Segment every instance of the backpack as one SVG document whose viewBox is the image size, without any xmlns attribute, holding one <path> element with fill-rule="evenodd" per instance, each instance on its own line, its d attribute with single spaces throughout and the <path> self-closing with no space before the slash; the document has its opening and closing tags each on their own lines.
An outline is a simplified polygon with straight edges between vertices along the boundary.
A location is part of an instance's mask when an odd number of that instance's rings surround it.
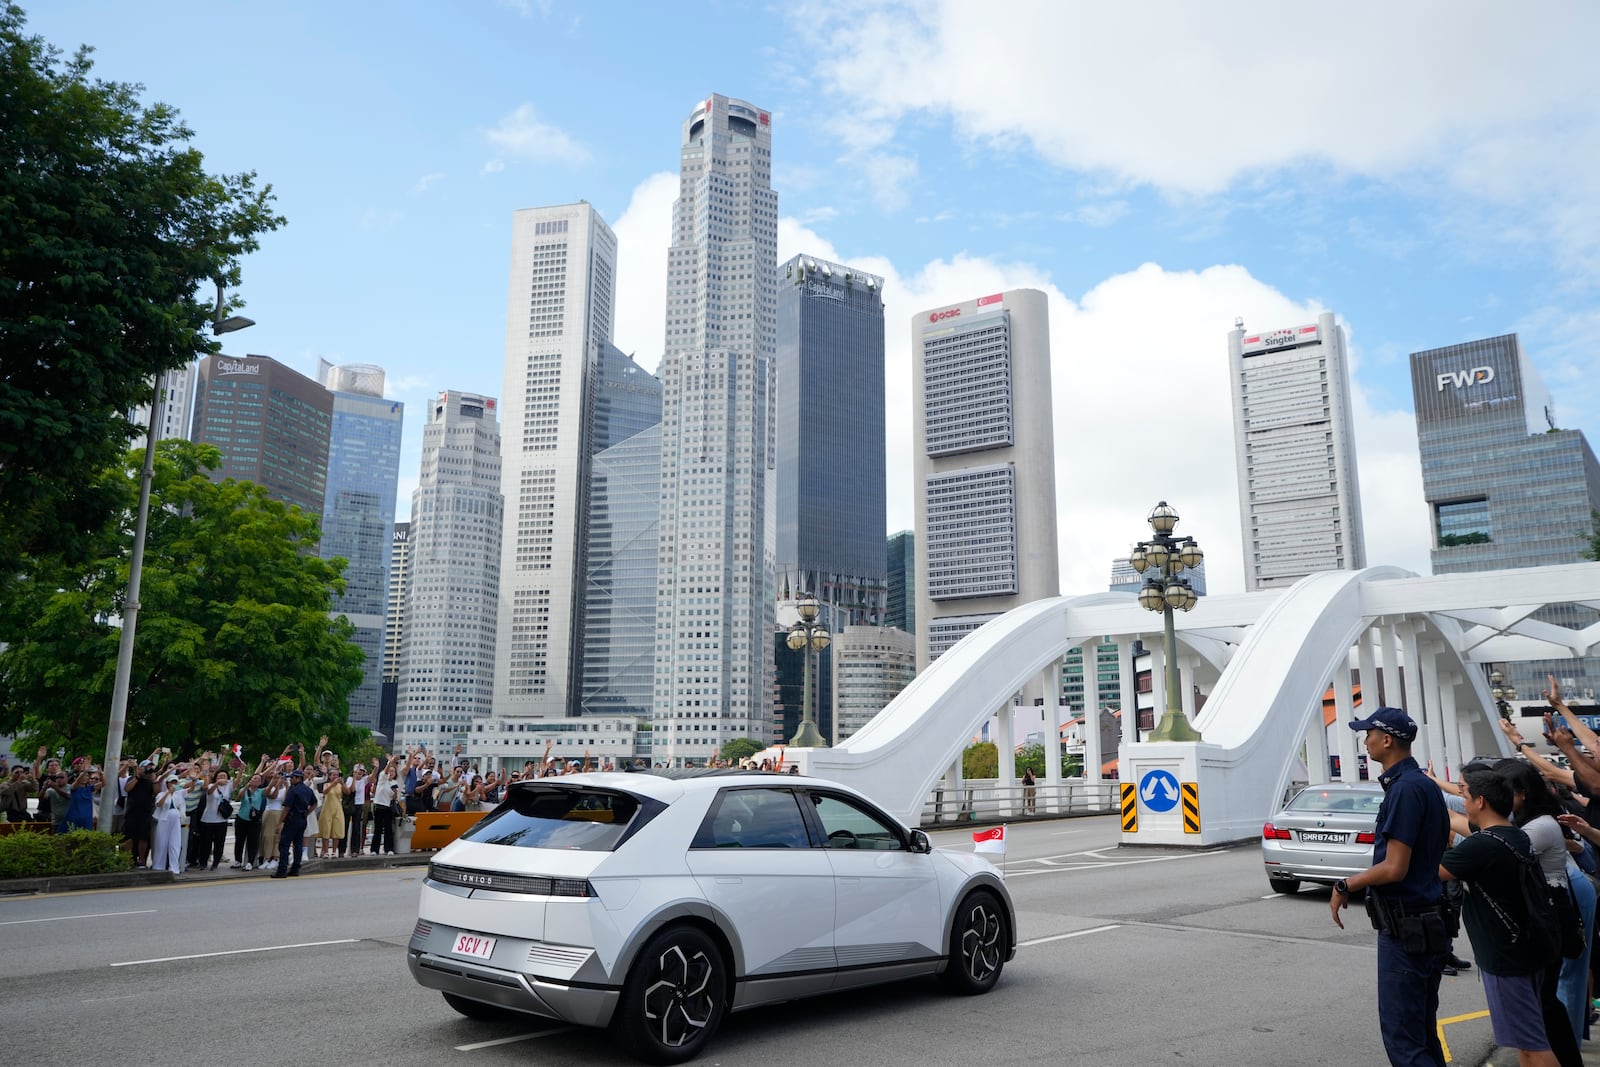
<svg viewBox="0 0 1600 1067">
<path fill-rule="evenodd" d="M 1564 955 L 1564 932 L 1551 896 L 1557 890 L 1546 882 L 1536 856 L 1522 852 L 1499 835 L 1490 832 L 1489 836 L 1500 842 L 1515 858 L 1518 871 L 1516 882 L 1519 898 L 1506 902 L 1504 908 L 1488 894 L 1484 896 L 1509 932 L 1516 952 L 1526 962 L 1543 968 Z"/>
</svg>

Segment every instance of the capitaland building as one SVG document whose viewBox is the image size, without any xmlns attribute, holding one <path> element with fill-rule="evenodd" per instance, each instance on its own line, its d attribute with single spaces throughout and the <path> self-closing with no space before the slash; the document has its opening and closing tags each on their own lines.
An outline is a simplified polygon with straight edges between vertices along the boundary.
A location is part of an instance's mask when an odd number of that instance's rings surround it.
<svg viewBox="0 0 1600 1067">
<path fill-rule="evenodd" d="M 1043 292 L 1023 288 L 919 313 L 912 318 L 913 362 L 917 660 L 920 671 L 973 630 L 1014 607 L 1059 594 L 1048 308 Z"/>
<path fill-rule="evenodd" d="M 273 497 L 320 517 L 325 503 L 334 396 L 318 383 L 267 356 L 209 355 L 199 362 L 192 440 L 218 447 L 222 464 L 210 474 L 215 481 L 232 478 L 261 484 Z"/>
<path fill-rule="evenodd" d="M 1582 431 L 1561 428 L 1551 397 L 1514 334 L 1412 353 L 1411 370 L 1424 493 L 1433 541 L 1431 561 L 1434 574 L 1472 572 L 1585 561 L 1600 500 L 1600 465 Z M 1600 657 L 1510 663 L 1505 671 L 1520 700 L 1536 699 L 1553 673 L 1573 697 L 1591 702 L 1600 685 Z M 1534 617 L 1570 630 L 1600 621 L 1600 613 L 1576 603 L 1542 608 Z"/>
<path fill-rule="evenodd" d="M 1322 313 L 1314 323 L 1261 332 L 1231 331 L 1228 339 L 1246 589 L 1284 588 L 1315 572 L 1364 568 L 1365 554 L 1344 331 L 1331 313 Z"/>
<path fill-rule="evenodd" d="M 446 390 L 431 404 L 423 434 L 420 481 L 413 495 L 407 543 L 409 594 L 406 599 L 399 657 L 395 738 L 397 745 L 422 745 L 443 751 L 472 737 L 474 721 L 490 716 L 495 689 L 496 636 L 505 510 L 501 489 L 501 438 L 494 397 Z"/>
<path fill-rule="evenodd" d="M 763 735 L 772 695 L 775 541 L 769 501 L 774 458 L 771 443 L 776 314 L 777 195 L 771 188 L 771 114 L 744 101 L 713 95 L 695 106 L 681 127 L 679 196 L 674 204 L 668 262 L 661 446 L 661 483 L 653 708 L 653 759 L 675 765 L 706 762 L 731 738 Z"/>
<path fill-rule="evenodd" d="M 322 515 L 321 557 L 346 559 L 344 592 L 334 597 L 333 613 L 345 615 L 356 629 L 352 640 L 364 651 L 363 681 L 349 699 L 349 722 L 376 731 L 381 725 L 383 648 L 404 404 L 384 397 L 385 373 L 381 367 L 365 364 L 333 365 L 324 360 L 319 361 L 318 380 L 333 396 L 327 480 Z"/>
</svg>

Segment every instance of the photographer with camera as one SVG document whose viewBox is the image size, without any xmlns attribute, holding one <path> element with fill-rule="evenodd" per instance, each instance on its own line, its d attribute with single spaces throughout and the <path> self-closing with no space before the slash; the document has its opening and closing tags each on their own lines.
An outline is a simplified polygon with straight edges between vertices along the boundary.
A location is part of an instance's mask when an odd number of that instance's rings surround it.
<svg viewBox="0 0 1600 1067">
<path fill-rule="evenodd" d="M 1438 995 L 1443 965 L 1455 924 L 1453 912 L 1445 905 L 1438 870 L 1451 830 L 1442 794 L 1410 754 L 1419 726 L 1401 708 L 1379 707 L 1367 718 L 1349 722 L 1350 729 L 1362 732 L 1369 761 L 1383 770 L 1378 779 L 1385 792 L 1376 821 L 1372 867 L 1334 885 L 1330 905 L 1334 923 L 1343 929 L 1340 911 L 1348 905 L 1352 890 L 1366 889 L 1369 916 L 1378 932 L 1378 1016 L 1386 1053 L 1394 1067 L 1443 1067 L 1445 1058 L 1437 1027 Z"/>
</svg>

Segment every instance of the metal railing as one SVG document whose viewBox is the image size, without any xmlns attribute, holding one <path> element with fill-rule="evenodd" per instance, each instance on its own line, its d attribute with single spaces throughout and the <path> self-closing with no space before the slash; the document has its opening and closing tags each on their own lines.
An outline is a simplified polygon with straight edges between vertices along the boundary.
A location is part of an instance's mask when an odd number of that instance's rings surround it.
<svg viewBox="0 0 1600 1067">
<path fill-rule="evenodd" d="M 1065 779 L 1055 786 L 1042 781 L 1031 787 L 1016 783 L 1009 787 L 991 780 L 964 780 L 958 789 L 949 788 L 944 781 L 937 783 L 922 807 L 921 826 L 934 827 L 970 823 L 1107 814 L 1119 811 L 1118 781 Z"/>
</svg>

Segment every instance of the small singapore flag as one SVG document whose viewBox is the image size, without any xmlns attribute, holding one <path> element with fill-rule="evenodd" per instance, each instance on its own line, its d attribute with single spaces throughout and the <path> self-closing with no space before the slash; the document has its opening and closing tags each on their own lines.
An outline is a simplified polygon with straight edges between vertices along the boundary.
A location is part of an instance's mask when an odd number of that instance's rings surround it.
<svg viewBox="0 0 1600 1067">
<path fill-rule="evenodd" d="M 1006 854 L 1006 826 L 1000 825 L 984 831 L 973 832 L 974 852 L 979 853 Z"/>
</svg>

